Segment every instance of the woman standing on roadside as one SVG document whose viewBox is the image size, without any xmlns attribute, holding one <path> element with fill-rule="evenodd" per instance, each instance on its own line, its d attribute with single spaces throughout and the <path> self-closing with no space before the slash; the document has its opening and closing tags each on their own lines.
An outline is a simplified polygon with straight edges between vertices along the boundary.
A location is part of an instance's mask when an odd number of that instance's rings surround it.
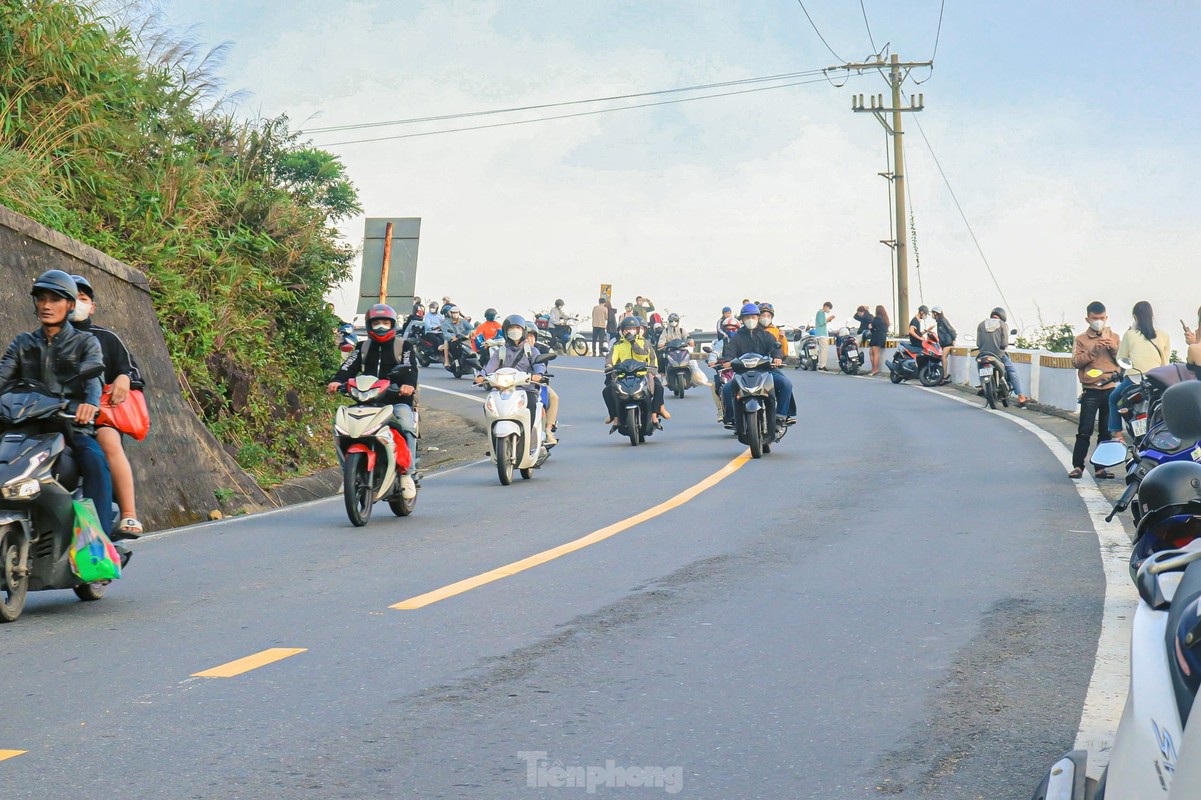
<svg viewBox="0 0 1201 800">
<path fill-rule="evenodd" d="M 1133 367 L 1131 371 L 1141 375 L 1157 367 L 1166 366 L 1169 362 L 1171 352 L 1169 334 L 1155 328 L 1152 307 L 1148 301 L 1139 301 L 1133 308 L 1133 325 L 1123 336 L 1117 354 L 1117 361 L 1128 359 Z M 1109 400 L 1110 409 L 1109 429 L 1115 441 L 1124 441 L 1121 435 L 1122 419 L 1118 412 L 1118 402 L 1126 388 L 1133 384 L 1131 377 L 1124 377 L 1111 394 Z"/>
<path fill-rule="evenodd" d="M 890 321 L 886 310 L 883 305 L 877 305 L 870 327 L 870 354 L 872 369 L 869 377 L 879 376 L 882 356 L 890 326 Z"/>
</svg>

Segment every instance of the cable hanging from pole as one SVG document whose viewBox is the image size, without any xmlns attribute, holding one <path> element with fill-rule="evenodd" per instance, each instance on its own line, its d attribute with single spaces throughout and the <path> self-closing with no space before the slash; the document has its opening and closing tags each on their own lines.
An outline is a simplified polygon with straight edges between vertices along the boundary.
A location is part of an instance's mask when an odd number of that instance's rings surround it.
<svg viewBox="0 0 1201 800">
<path fill-rule="evenodd" d="M 921 304 L 925 305 L 922 277 L 920 269 L 920 258 L 912 200 L 911 181 L 907 164 L 907 171 L 906 193 L 908 197 L 909 211 L 910 239 L 914 257 L 914 265 L 919 285 L 919 298 Z"/>
</svg>

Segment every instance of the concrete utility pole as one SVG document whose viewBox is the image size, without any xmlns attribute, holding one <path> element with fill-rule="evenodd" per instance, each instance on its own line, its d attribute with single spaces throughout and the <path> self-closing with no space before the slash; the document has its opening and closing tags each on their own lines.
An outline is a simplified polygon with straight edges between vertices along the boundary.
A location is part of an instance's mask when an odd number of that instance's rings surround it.
<svg viewBox="0 0 1201 800">
<path fill-rule="evenodd" d="M 880 173 L 892 181 L 895 195 L 895 241 L 881 240 L 895 249 L 896 254 L 897 320 L 898 330 L 903 332 L 909 320 L 908 277 L 908 243 L 907 238 L 902 117 L 902 113 L 922 111 L 924 107 L 924 95 L 918 94 L 916 100 L 911 94 L 908 106 L 903 106 L 901 87 L 912 68 L 932 66 L 932 61 L 920 62 L 901 62 L 898 55 L 893 54 L 888 62 L 882 61 L 851 63 L 826 70 L 863 71 L 869 69 L 889 69 L 888 78 L 891 88 L 891 108 L 885 105 L 883 94 L 870 96 L 870 107 L 866 102 L 863 94 L 853 95 L 853 112 L 870 112 L 877 118 L 893 140 L 894 165 L 892 174 Z M 891 122 L 884 116 L 891 112 Z"/>
</svg>

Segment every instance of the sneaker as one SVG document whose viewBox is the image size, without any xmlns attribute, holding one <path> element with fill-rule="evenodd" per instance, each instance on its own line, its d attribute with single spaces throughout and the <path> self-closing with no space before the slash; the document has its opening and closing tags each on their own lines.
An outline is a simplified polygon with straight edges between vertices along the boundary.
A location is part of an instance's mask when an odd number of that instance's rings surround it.
<svg viewBox="0 0 1201 800">
<path fill-rule="evenodd" d="M 402 499 L 411 500 L 415 498 L 417 494 L 417 488 L 412 476 L 406 473 L 400 476 L 400 486 Z"/>
</svg>

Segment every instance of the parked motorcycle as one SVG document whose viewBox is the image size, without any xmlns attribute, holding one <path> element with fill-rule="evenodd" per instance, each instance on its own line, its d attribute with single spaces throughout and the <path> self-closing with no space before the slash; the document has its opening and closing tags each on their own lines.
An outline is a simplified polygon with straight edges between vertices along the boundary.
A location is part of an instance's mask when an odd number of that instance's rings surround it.
<svg viewBox="0 0 1201 800">
<path fill-rule="evenodd" d="M 534 469 L 540 468 L 549 456 L 550 450 L 547 446 L 544 414 L 546 398 L 541 387 L 536 395 L 535 406 L 531 413 L 527 387 L 534 385 L 531 374 L 504 366 L 482 380 L 489 391 L 484 404 L 485 417 L 491 443 L 490 455 L 496 467 L 501 485 L 507 486 L 512 483 L 514 470 L 519 470 L 522 479 L 532 479 Z M 557 357 L 554 352 L 534 357 L 534 364 L 547 363 Z M 543 382 L 550 379 L 551 375 L 542 375 Z"/>
<path fill-rule="evenodd" d="M 346 353 L 351 352 L 359 346 L 359 338 L 352 323 L 343 323 L 338 327 L 339 348 L 341 352 Z"/>
<path fill-rule="evenodd" d="M 865 363 L 865 357 L 856 335 L 846 331 L 839 337 L 837 351 L 840 370 L 849 375 L 856 375 Z"/>
<path fill-rule="evenodd" d="M 1012 390 L 1007 377 L 1004 363 L 998 358 L 991 354 L 978 354 L 976 361 L 979 378 L 984 394 L 987 406 L 991 409 L 996 409 L 998 400 L 1005 407 L 1009 406 Z"/>
<path fill-rule="evenodd" d="M 905 380 L 918 378 L 923 386 L 932 387 L 940 385 L 944 376 L 942 357 L 943 351 L 936 334 L 932 333 L 925 336 L 919 346 L 908 342 L 901 342 L 888 366 L 890 373 L 890 379 L 895 385 Z"/>
<path fill-rule="evenodd" d="M 653 434 L 655 427 L 652 418 L 654 397 L 648 365 L 635 359 L 628 359 L 618 363 L 612 367 L 612 376 L 617 404 L 617 421 L 616 430 L 629 439 L 632 446 L 637 446 Z"/>
<path fill-rule="evenodd" d="M 666 343 L 663 362 L 665 365 L 666 385 L 677 398 L 683 398 L 686 391 L 694 386 L 694 380 L 691 365 L 691 350 L 686 339 L 675 339 Z"/>
<path fill-rule="evenodd" d="M 397 387 L 387 379 L 371 375 L 359 375 L 348 380 L 340 390 L 356 402 L 351 405 L 341 406 L 336 411 L 334 425 L 334 442 L 337 457 L 342 468 L 344 481 L 343 498 L 349 520 L 356 527 L 367 525 L 375 503 L 385 499 L 394 514 L 403 517 L 410 515 L 415 509 L 419 487 L 412 472 L 413 454 L 402 432 L 393 426 L 393 406 L 397 399 Z M 417 411 L 414 407 L 414 417 L 417 422 Z"/>
<path fill-rule="evenodd" d="M 779 423 L 777 415 L 774 380 L 771 372 L 772 360 L 769 356 L 747 353 L 729 362 L 733 373 L 735 415 L 735 433 L 741 443 L 749 446 L 753 458 L 757 459 L 770 452 L 772 445 L 780 441 L 786 433 L 788 426 Z"/>
<path fill-rule="evenodd" d="M 0 622 L 13 622 L 21 615 L 29 591 L 71 589 L 82 601 L 98 601 L 104 594 L 109 581 L 84 583 L 72 572 L 69 553 L 74 533 L 74 501 L 82 498 L 77 464 L 68 443 L 75 437 L 91 435 L 93 428 L 73 425 L 74 410 L 68 400 L 52 396 L 46 387 L 34 381 L 8 385 L 0 398 L 0 427 L 5 431 L 0 444 Z M 128 562 L 131 552 L 117 544 L 123 568 Z M 111 513 L 115 524 L 118 513 L 116 506 L 98 513 Z"/>
<path fill-rule="evenodd" d="M 813 334 L 800 335 L 796 349 L 797 369 L 812 371 L 817 370 L 820 347 L 826 344 Z"/>
</svg>

